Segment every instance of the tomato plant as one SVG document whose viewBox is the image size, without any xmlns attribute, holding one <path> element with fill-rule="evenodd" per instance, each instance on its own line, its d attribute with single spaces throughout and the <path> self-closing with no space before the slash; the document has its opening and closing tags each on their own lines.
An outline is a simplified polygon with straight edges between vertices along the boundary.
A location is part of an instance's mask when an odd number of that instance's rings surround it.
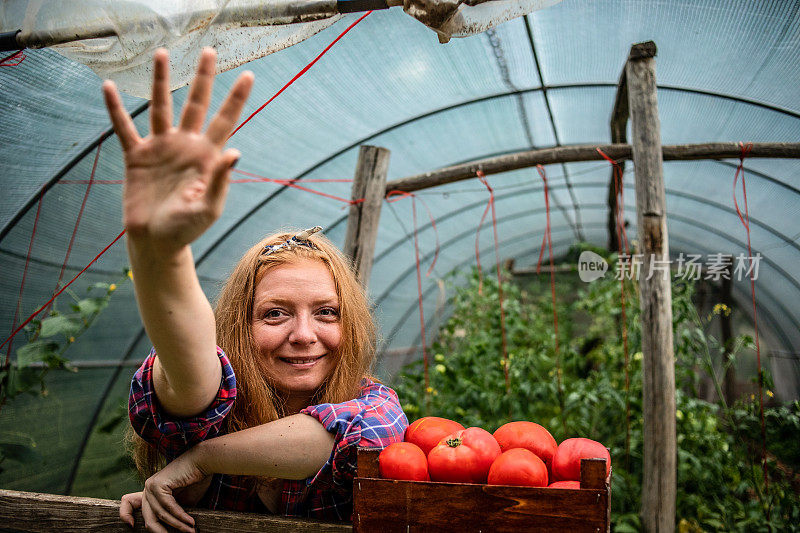
<svg viewBox="0 0 800 533">
<path fill-rule="evenodd" d="M 427 455 L 445 437 L 460 430 L 465 430 L 464 426 L 457 422 L 444 418 L 432 416 L 421 418 L 412 423 L 406 430 L 404 440 L 416 444 Z"/>
<path fill-rule="evenodd" d="M 602 444 L 594 440 L 583 438 L 570 438 L 562 442 L 558 447 L 553 457 L 553 465 L 552 463 L 553 476 L 555 480 L 573 480 L 580 481 L 581 459 L 596 458 L 602 458 L 606 460 L 606 475 L 610 474 L 611 463 L 610 454 L 607 448 Z"/>
<path fill-rule="evenodd" d="M 549 470 L 553 455 L 557 448 L 557 442 L 547 429 L 540 425 L 529 421 L 516 421 L 505 424 L 496 430 L 493 435 L 504 452 L 515 448 L 523 448 L 532 452 L 543 461 Z"/>
<path fill-rule="evenodd" d="M 484 429 L 476 427 L 471 427 L 464 430 L 458 431 L 443 439 L 428 455 L 428 464 L 430 476 L 433 481 L 441 481 L 471 483 L 486 483 L 490 467 L 501 452 L 499 445 L 492 435 Z"/>
<path fill-rule="evenodd" d="M 492 463 L 488 476 L 488 484 L 495 485 L 514 485 L 523 486 L 546 487 L 548 483 L 548 473 L 545 463 L 535 454 L 526 448 L 514 448 L 504 452 Z"/>
<path fill-rule="evenodd" d="M 407 442 L 395 442 L 382 450 L 379 456 L 379 470 L 381 477 L 389 479 L 417 481 L 425 481 L 429 480 L 427 459 L 424 453 L 417 445 Z"/>
</svg>

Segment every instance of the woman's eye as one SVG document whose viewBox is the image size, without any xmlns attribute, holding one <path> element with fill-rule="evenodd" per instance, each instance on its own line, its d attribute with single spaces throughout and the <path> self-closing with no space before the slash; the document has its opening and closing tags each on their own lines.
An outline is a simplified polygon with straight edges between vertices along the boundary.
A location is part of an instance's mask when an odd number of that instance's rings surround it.
<svg viewBox="0 0 800 533">
<path fill-rule="evenodd" d="M 337 317 L 338 315 L 338 310 L 337 310 L 333 308 L 323 308 L 319 310 L 319 314 L 323 315 L 324 316 Z"/>
<path fill-rule="evenodd" d="M 270 318 L 279 318 L 282 316 L 282 312 L 278 309 L 271 309 L 265 313 L 264 317 L 269 319 Z"/>
</svg>

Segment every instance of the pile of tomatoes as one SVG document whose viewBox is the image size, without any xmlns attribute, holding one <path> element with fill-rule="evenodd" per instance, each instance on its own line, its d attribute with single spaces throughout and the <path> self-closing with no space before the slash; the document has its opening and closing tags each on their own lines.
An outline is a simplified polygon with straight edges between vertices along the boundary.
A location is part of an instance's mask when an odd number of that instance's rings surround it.
<svg viewBox="0 0 800 533">
<path fill-rule="evenodd" d="M 610 453 L 601 443 L 585 438 L 569 438 L 558 445 L 547 429 L 533 422 L 521 421 L 507 423 L 492 433 L 478 427 L 465 428 L 457 422 L 439 417 L 424 417 L 411 424 L 406 431 L 404 441 L 387 446 L 379 455 L 379 469 L 381 477 L 389 479 L 419 481 L 433 481 L 563 488 L 580 488 L 580 461 L 584 458 L 602 458 L 606 460 L 607 476 L 610 471 Z"/>
</svg>

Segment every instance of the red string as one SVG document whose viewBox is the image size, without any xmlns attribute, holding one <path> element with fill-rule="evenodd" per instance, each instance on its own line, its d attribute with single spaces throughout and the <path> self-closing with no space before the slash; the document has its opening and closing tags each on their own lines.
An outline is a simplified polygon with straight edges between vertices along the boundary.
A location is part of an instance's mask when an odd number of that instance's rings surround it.
<svg viewBox="0 0 800 533">
<path fill-rule="evenodd" d="M 418 197 L 412 193 L 404 191 L 393 190 L 386 194 L 386 202 L 392 203 L 402 199 L 410 197 L 412 201 L 412 215 L 415 255 L 415 263 L 418 293 L 418 300 L 420 323 L 421 338 L 423 355 L 424 377 L 426 412 L 428 412 L 430 402 L 429 359 L 427 349 L 426 331 L 424 313 L 421 274 L 421 267 L 418 238 L 418 231 L 416 211 L 416 202 Z M 419 199 L 423 204 L 427 211 L 436 236 L 436 246 L 434 258 L 425 277 L 429 276 L 437 260 L 439 251 L 439 244 L 438 231 L 435 224 L 435 221 L 430 210 L 423 200 Z"/>
<path fill-rule="evenodd" d="M 476 257 L 476 261 L 479 281 L 478 288 L 478 294 L 482 296 L 483 280 L 482 268 L 480 260 L 479 237 L 480 231 L 487 215 L 493 205 L 494 198 L 493 194 L 493 190 L 489 188 L 490 193 L 490 197 L 484 210 L 476 231 L 475 249 Z M 482 171 L 478 170 L 476 173 L 480 180 L 485 186 L 489 187 L 488 184 L 485 180 L 485 176 Z"/>
<path fill-rule="evenodd" d="M 228 138 L 232 137 L 240 129 L 287 88 L 291 85 L 304 74 L 324 55 L 329 51 L 331 47 L 335 44 L 354 27 L 370 14 L 373 11 L 369 10 L 363 15 L 349 26 L 306 66 L 287 83 L 274 95 L 265 103 L 254 112 L 246 119 L 230 134 Z"/>
<path fill-rule="evenodd" d="M 396 190 L 392 190 L 385 196 L 387 203 L 392 203 L 404 198 L 411 197 L 420 201 L 425 208 L 428 214 L 434 234 L 436 243 L 435 246 L 434 257 L 425 276 L 429 277 L 438 259 L 440 248 L 440 243 L 437 226 L 435 220 L 429 207 L 425 201 L 420 197 L 408 192 Z M 398 196 L 395 198 L 391 197 Z"/>
<path fill-rule="evenodd" d="M 32 252 L 32 247 L 34 242 L 44 194 L 44 188 L 40 192 L 33 228 L 31 234 L 22 278 L 12 326 L 13 331 L 18 319 L 29 264 Z M 12 345 L 13 344 L 9 343 L 3 367 L 8 368 L 10 361 Z M 13 338 L 16 334 L 30 319 L 28 319 L 23 325 L 12 333 L 9 339 Z M 0 349 L 3 347 L 0 344 Z"/>
<path fill-rule="evenodd" d="M 480 182 L 488 189 L 489 197 L 487 208 L 491 207 L 493 230 L 495 255 L 498 285 L 498 296 L 500 313 L 501 335 L 501 343 L 503 359 L 503 365 L 505 384 L 507 394 L 510 394 L 509 360 L 508 355 L 507 338 L 504 307 L 504 298 L 500 265 L 496 214 L 494 192 L 485 175 L 480 169 L 476 173 Z M 478 250 L 478 242 L 476 236 L 476 253 Z M 483 217 L 478 228 L 478 232 L 483 222 Z M 485 217 L 486 211 L 483 212 Z"/>
<path fill-rule="evenodd" d="M 597 148 L 598 153 L 612 164 L 616 203 L 615 210 L 615 216 L 618 250 L 619 255 L 622 255 L 624 246 L 625 255 L 629 255 L 628 241 L 624 223 L 624 183 L 622 170 L 617 162 L 605 154 L 601 149 Z M 629 464 L 630 450 L 630 423 L 631 413 L 629 391 L 630 384 L 629 363 L 629 353 L 626 308 L 625 275 L 620 276 L 622 330 L 624 362 L 626 404 L 626 439 L 625 443 L 626 463 Z"/>
<path fill-rule="evenodd" d="M 119 235 L 98 254 L 96 255 L 94 259 L 57 292 L 43 305 L 27 318 L 1 345 L 0 343 L 0 349 L 12 340 L 17 333 L 21 330 L 35 317 L 50 304 L 94 263 L 112 246 L 126 233 L 124 229 Z"/>
<path fill-rule="evenodd" d="M 419 251 L 416 211 L 416 198 L 412 194 L 412 216 L 414 228 L 414 243 L 415 253 L 416 275 L 418 290 L 419 318 L 420 318 L 422 348 L 423 353 L 424 375 L 426 401 L 429 396 L 429 362 L 427 350 L 426 333 L 423 305 L 421 282 L 421 275 Z"/>
<path fill-rule="evenodd" d="M 760 353 L 760 347 L 755 290 L 755 273 L 753 269 L 753 259 L 751 245 L 749 210 L 747 200 L 744 167 L 744 160 L 752 149 L 752 142 L 746 144 L 739 142 L 741 151 L 739 164 L 736 170 L 733 185 L 733 198 L 736 211 L 746 231 L 748 257 L 750 261 L 750 278 L 756 349 L 758 373 L 759 402 L 762 443 L 762 463 L 765 486 L 765 493 L 768 489 L 768 473 L 766 459 L 766 434 L 763 395 L 763 376 Z M 736 186 L 741 173 L 744 206 L 745 212 L 742 216 L 736 196 Z"/>
<path fill-rule="evenodd" d="M 287 181 L 294 183 L 299 180 L 295 179 L 290 180 L 269 178 L 259 176 L 248 179 L 230 179 L 229 182 L 233 184 L 240 183 L 257 183 L 261 182 L 276 183 L 283 183 Z M 348 183 L 354 181 L 351 179 L 303 179 L 303 183 Z M 119 185 L 124 183 L 123 179 L 109 180 L 94 179 L 93 185 Z M 60 180 L 58 184 L 89 184 L 90 180 L 84 179 L 79 180 Z M 237 169 L 233 169 L 234 172 L 238 172 L 246 175 L 257 176 Z"/>
<path fill-rule="evenodd" d="M 545 202 L 546 222 L 546 226 L 541 249 L 537 264 L 537 272 L 539 274 L 545 245 L 546 243 L 549 251 L 550 273 L 550 280 L 554 329 L 554 354 L 556 362 L 557 388 L 562 411 L 562 424 L 566 434 L 566 422 L 563 417 L 564 405 L 563 392 L 561 376 L 558 324 L 557 306 L 555 284 L 555 270 L 552 246 L 550 213 L 549 194 L 549 189 L 545 171 L 543 165 L 537 165 L 536 167 L 539 174 L 543 181 L 543 186 Z"/>
<path fill-rule="evenodd" d="M 58 290 L 63 277 L 77 232 L 94 179 L 95 174 L 98 164 L 102 141 L 98 146 L 87 187 L 84 196 L 66 252 L 56 285 L 54 290 Z"/>
<path fill-rule="evenodd" d="M 327 193 L 308 188 L 297 184 L 296 180 L 291 180 L 268 178 L 244 171 L 233 169 L 238 173 L 253 177 L 253 181 L 259 181 L 275 183 L 298 189 L 331 199 L 350 204 L 356 204 L 361 203 L 365 200 L 363 198 L 354 200 L 350 199 L 347 199 Z M 304 183 L 314 181 L 321 182 L 326 180 L 304 180 Z M 351 180 L 329 180 L 332 181 L 353 181 Z"/>
<path fill-rule="evenodd" d="M 0 67 L 14 67 L 20 65 L 27 57 L 22 50 L 18 50 L 0 60 Z"/>
</svg>

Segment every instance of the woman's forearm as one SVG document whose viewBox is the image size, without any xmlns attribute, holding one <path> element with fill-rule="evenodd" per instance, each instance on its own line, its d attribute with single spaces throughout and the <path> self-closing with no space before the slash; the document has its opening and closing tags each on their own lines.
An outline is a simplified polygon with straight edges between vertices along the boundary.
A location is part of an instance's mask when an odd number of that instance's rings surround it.
<svg viewBox="0 0 800 533">
<path fill-rule="evenodd" d="M 218 390 L 221 377 L 221 367 L 216 352 L 216 337 L 213 311 L 198 281 L 191 250 L 188 245 L 170 252 L 155 250 L 151 244 L 129 238 L 128 250 L 134 275 L 134 283 L 138 306 L 147 333 L 157 352 L 157 357 L 154 367 L 154 386 L 160 403 L 167 412 L 176 416 L 193 416 L 205 409 L 213 400 Z"/>
<path fill-rule="evenodd" d="M 303 479 L 315 475 L 330 457 L 335 442 L 334 437 L 313 417 L 303 414 L 296 414 L 259 426 L 204 441 L 193 448 L 188 452 L 199 469 L 206 474 L 221 473 L 235 475 L 253 475 L 289 479 Z"/>
</svg>

